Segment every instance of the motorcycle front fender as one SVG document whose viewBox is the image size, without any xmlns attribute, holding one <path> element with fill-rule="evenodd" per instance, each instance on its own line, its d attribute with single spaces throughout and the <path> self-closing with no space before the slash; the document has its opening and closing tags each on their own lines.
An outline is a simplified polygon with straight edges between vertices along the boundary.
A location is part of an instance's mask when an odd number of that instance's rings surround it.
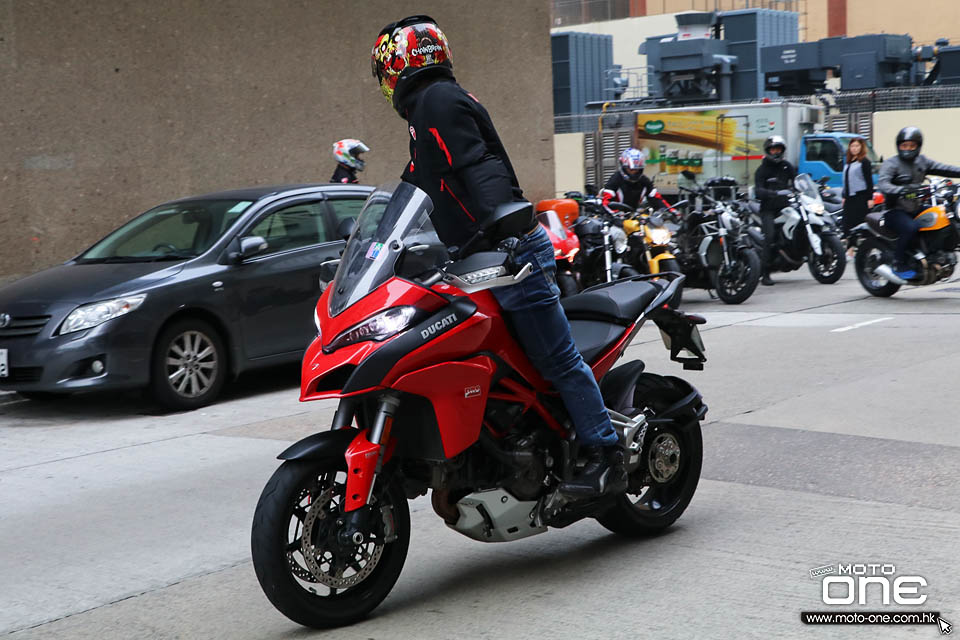
<svg viewBox="0 0 960 640">
<path fill-rule="evenodd" d="M 354 428 L 345 428 L 336 430 L 316 433 L 306 437 L 295 443 L 279 454 L 278 459 L 283 460 L 320 460 L 334 458 L 344 458 L 347 448 L 360 432 Z"/>
</svg>

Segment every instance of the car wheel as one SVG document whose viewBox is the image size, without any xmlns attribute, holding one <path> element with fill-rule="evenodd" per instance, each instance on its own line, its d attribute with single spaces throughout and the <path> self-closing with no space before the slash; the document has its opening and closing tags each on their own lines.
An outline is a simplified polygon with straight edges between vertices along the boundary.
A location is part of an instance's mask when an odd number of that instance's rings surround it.
<svg viewBox="0 0 960 640">
<path fill-rule="evenodd" d="M 216 329 L 208 323 L 198 319 L 185 319 L 173 323 L 162 331 L 155 345 L 152 362 L 151 389 L 154 399 L 163 406 L 175 410 L 191 410 L 210 404 L 219 394 L 223 386 L 227 372 L 226 353 L 223 340 Z"/>
</svg>

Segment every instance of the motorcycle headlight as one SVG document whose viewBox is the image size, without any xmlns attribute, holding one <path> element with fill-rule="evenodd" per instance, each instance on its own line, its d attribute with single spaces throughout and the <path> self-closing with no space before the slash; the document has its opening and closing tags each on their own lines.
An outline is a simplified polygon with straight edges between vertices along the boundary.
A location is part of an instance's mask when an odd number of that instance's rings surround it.
<svg viewBox="0 0 960 640">
<path fill-rule="evenodd" d="M 322 335 L 321 326 L 317 310 L 315 305 L 313 313 L 313 317 L 317 331 L 317 336 L 319 337 Z"/>
<path fill-rule="evenodd" d="M 146 298 L 146 294 L 138 294 L 89 304 L 81 306 L 71 312 L 64 321 L 59 330 L 60 335 L 87 329 L 95 327 L 114 318 L 124 315 L 139 308 Z"/>
<path fill-rule="evenodd" d="M 619 254 L 626 251 L 628 243 L 626 234 L 622 229 L 615 227 L 611 227 L 610 232 L 611 240 L 615 253 Z"/>
<path fill-rule="evenodd" d="M 648 234 L 651 244 L 658 245 L 664 245 L 669 243 L 671 239 L 671 235 L 670 231 L 664 228 L 648 228 Z"/>
<path fill-rule="evenodd" d="M 410 326 L 418 314 L 418 308 L 411 306 L 399 306 L 390 308 L 375 315 L 340 333 L 324 349 L 329 352 L 348 345 L 364 341 L 383 341 L 397 334 Z"/>
</svg>

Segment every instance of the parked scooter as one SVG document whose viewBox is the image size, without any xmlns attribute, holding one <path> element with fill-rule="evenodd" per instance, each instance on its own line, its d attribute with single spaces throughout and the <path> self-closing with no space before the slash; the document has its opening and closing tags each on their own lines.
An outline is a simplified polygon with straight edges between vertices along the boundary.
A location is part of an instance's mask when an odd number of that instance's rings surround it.
<svg viewBox="0 0 960 640">
<path fill-rule="evenodd" d="M 697 185 L 695 173 L 685 171 L 683 176 L 694 182 L 695 188 L 680 186 L 681 190 L 690 194 L 689 199 L 677 203 L 676 207 L 682 211 L 680 231 L 677 235 L 678 257 L 681 269 L 687 277 L 685 286 L 714 290 L 725 304 L 740 304 L 749 298 L 757 288 L 761 275 L 761 258 L 754 243 L 762 242 L 762 236 L 758 230 L 752 230 L 756 237 L 751 237 L 746 224 L 741 220 L 739 208 L 735 201 L 717 196 L 719 191 L 730 190 L 732 196 L 736 186 L 736 179 L 714 178 L 706 185 Z"/>
<path fill-rule="evenodd" d="M 782 209 L 776 221 L 772 270 L 786 272 L 796 270 L 806 262 L 813 277 L 822 284 L 833 284 L 841 278 L 846 266 L 845 248 L 835 224 L 828 218 L 817 185 L 808 174 L 800 174 L 794 181 L 793 193 L 789 197 L 789 205 Z M 744 208 L 750 212 L 751 222 L 758 230 L 762 228 L 759 202 L 749 201 Z"/>
<path fill-rule="evenodd" d="M 704 348 L 697 327 L 704 319 L 678 311 L 669 304 L 682 286 L 682 274 L 665 274 L 653 282 L 645 276 L 611 283 L 566 299 L 563 304 L 576 344 L 597 379 L 624 452 L 629 481 L 626 491 L 579 499 L 559 490 L 581 464 L 576 440 L 569 439 L 569 413 L 515 341 L 490 288 L 521 282 L 531 272 L 529 264 L 514 264 L 509 251 L 485 251 L 452 261 L 430 225 L 431 200 L 413 185 L 402 183 L 373 192 L 360 214 L 332 284 L 322 294 L 315 311 L 318 333 L 302 360 L 301 400 L 340 399 L 331 429 L 310 435 L 279 454 L 283 462 L 264 488 L 254 514 L 251 541 L 254 571 L 266 596 L 281 613 L 301 625 L 320 628 L 348 625 L 364 617 L 386 597 L 401 574 L 412 533 L 408 501 L 432 489 L 432 507 L 450 529 L 480 542 L 506 542 L 538 534 L 591 517 L 615 533 L 633 537 L 654 535 L 666 529 L 685 511 L 698 485 L 702 460 L 701 421 L 708 411 L 696 389 L 683 379 L 650 374 L 639 359 L 613 368 L 647 319 L 658 325 L 673 360 L 693 369 L 703 368 Z M 512 236 L 525 228 L 533 211 L 528 203 L 513 203 L 497 208 L 484 231 L 494 237 Z"/>
<path fill-rule="evenodd" d="M 924 286 L 950 278 L 956 269 L 957 261 L 956 251 L 960 245 L 960 211 L 958 207 L 958 186 L 947 179 L 931 179 L 930 183 L 914 193 L 927 205 L 914 217 L 921 227 L 911 248 L 912 255 L 916 262 L 917 278 L 907 281 L 897 276 L 892 270 L 896 234 L 889 231 L 884 224 L 884 211 L 876 211 L 868 214 L 864 223 L 854 228 L 851 233 L 851 242 L 857 246 L 857 253 L 854 261 L 856 272 L 861 284 L 869 294 L 879 297 L 890 297 L 906 284 Z"/>
</svg>

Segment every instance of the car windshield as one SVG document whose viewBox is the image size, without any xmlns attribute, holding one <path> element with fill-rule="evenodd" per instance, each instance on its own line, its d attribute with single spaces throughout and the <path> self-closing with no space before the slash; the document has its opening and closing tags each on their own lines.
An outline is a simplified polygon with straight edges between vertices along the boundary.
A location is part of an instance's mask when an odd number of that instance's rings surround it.
<svg viewBox="0 0 960 640">
<path fill-rule="evenodd" d="M 162 205 L 148 211 L 117 229 L 80 256 L 77 262 L 84 263 L 109 262 L 140 262 L 189 259 L 197 256 L 209 249 L 253 202 L 245 200 L 226 199 L 184 201 Z"/>
<path fill-rule="evenodd" d="M 803 195 L 815 201 L 821 201 L 818 187 L 809 174 L 804 173 L 798 175 L 795 180 L 795 188 Z"/>
<path fill-rule="evenodd" d="M 383 185 L 369 196 L 357 219 L 355 228 L 345 248 L 334 282 L 328 305 L 329 314 L 334 317 L 394 276 L 410 278 L 442 265 L 449 259 L 446 249 L 435 232 L 429 216 L 433 208 L 432 202 L 426 194 L 411 184 L 403 182 Z"/>
</svg>

